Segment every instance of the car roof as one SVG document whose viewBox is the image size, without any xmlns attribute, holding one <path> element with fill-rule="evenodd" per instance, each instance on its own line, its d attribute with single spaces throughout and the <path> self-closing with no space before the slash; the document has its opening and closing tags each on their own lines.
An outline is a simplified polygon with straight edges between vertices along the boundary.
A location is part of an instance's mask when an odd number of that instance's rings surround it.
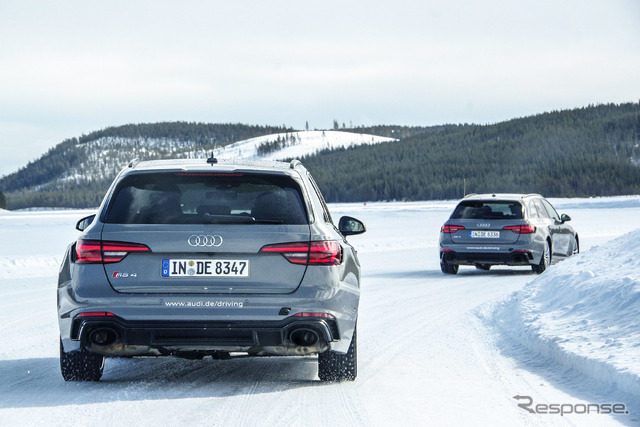
<svg viewBox="0 0 640 427">
<path fill-rule="evenodd" d="M 482 194 L 470 194 L 465 196 L 463 200 L 507 200 L 520 201 L 532 197 L 544 197 L 539 194 L 535 193 L 524 194 L 510 193 L 486 193 Z"/>
<path fill-rule="evenodd" d="M 238 159 L 230 159 L 200 158 L 198 159 L 168 159 L 160 160 L 140 161 L 136 159 L 132 160 L 124 170 L 127 171 L 177 171 L 208 171 L 215 167 L 214 171 L 233 171 L 237 170 L 261 172 L 280 171 L 285 171 L 297 169 L 305 169 L 301 162 L 297 160 L 292 160 L 291 162 L 273 161 L 265 161 L 261 160 L 257 161 Z"/>
</svg>

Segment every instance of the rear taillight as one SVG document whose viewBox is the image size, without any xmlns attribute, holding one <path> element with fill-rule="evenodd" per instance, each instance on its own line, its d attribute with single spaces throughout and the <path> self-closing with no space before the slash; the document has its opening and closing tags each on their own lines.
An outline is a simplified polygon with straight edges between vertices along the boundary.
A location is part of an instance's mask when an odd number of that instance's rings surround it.
<svg viewBox="0 0 640 427">
<path fill-rule="evenodd" d="M 338 265 L 341 263 L 342 249 L 339 243 L 335 241 L 315 241 L 308 243 L 288 243 L 268 245 L 262 248 L 260 252 L 273 252 L 282 254 L 289 262 L 297 264 L 310 265 Z"/>
<path fill-rule="evenodd" d="M 461 230 L 464 230 L 465 228 L 464 226 L 452 225 L 446 225 L 446 224 L 442 226 L 441 231 L 443 233 L 451 234 Z"/>
<path fill-rule="evenodd" d="M 321 241 L 317 242 L 311 242 L 309 256 L 309 264 L 330 265 L 338 265 L 341 263 L 342 249 L 339 243 L 335 241 Z"/>
<path fill-rule="evenodd" d="M 513 232 L 517 234 L 531 234 L 535 232 L 536 230 L 535 226 L 528 224 L 523 225 L 507 226 L 503 227 L 503 230 L 508 230 Z"/>
<path fill-rule="evenodd" d="M 122 242 L 115 242 L 96 240 L 89 240 L 79 239 L 76 244 L 76 263 L 116 263 L 122 261 L 130 252 L 150 252 L 149 247 L 142 244 Z"/>
</svg>

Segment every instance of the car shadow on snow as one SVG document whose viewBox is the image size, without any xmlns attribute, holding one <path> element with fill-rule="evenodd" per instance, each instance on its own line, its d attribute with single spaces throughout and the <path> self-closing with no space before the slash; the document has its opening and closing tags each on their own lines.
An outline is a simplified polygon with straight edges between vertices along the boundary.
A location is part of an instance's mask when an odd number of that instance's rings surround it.
<svg viewBox="0 0 640 427">
<path fill-rule="evenodd" d="M 528 275 L 535 275 L 531 268 L 521 267 L 505 267 L 497 266 L 493 267 L 489 270 L 480 270 L 473 267 L 461 266 L 458 273 L 455 275 L 443 274 L 440 269 L 426 270 L 422 269 L 410 270 L 387 271 L 378 273 L 363 274 L 363 280 L 370 279 L 420 279 L 429 278 L 436 279 L 447 278 L 454 279 L 459 276 L 467 277 L 474 276 L 484 277 L 499 276 Z"/>
<path fill-rule="evenodd" d="M 209 357 L 202 360 L 188 360 L 168 357 L 158 358 L 107 358 L 102 379 L 97 382 L 65 382 L 61 377 L 58 358 L 44 358 L 0 360 L 0 376 L 3 380 L 0 386 L 0 408 L 50 407 L 122 401 L 221 397 L 279 392 L 307 387 L 331 386 L 331 383 L 322 383 L 317 377 L 317 357 L 300 357 L 235 358 L 230 360 L 213 360 Z"/>
</svg>

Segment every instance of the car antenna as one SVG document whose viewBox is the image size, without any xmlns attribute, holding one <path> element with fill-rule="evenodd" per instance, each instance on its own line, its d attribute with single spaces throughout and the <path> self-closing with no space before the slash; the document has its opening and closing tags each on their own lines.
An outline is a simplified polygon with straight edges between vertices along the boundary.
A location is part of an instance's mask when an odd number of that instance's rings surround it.
<svg viewBox="0 0 640 427">
<path fill-rule="evenodd" d="M 211 155 L 207 160 L 207 163 L 213 166 L 215 164 L 218 162 L 217 158 L 214 157 L 214 153 L 212 150 Z"/>
</svg>

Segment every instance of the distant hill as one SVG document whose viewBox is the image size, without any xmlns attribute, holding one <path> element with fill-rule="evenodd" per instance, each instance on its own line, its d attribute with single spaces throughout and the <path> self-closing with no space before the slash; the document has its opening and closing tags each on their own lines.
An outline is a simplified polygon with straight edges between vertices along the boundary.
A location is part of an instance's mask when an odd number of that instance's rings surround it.
<svg viewBox="0 0 640 427">
<path fill-rule="evenodd" d="M 457 199 L 470 192 L 538 192 L 548 196 L 565 197 L 640 194 L 640 106 L 637 102 L 619 105 L 600 105 L 564 111 L 550 112 L 491 125 L 466 125 L 435 127 L 402 139 L 398 143 L 329 150 L 301 159 L 314 176 L 328 201 L 337 202 L 391 200 L 420 200 Z"/>
<path fill-rule="evenodd" d="M 297 131 L 285 128 L 222 124 L 216 125 L 177 122 L 133 125 L 110 128 L 62 142 L 41 157 L 15 173 L 0 179 L 0 191 L 4 192 L 10 209 L 38 207 L 66 207 L 81 208 L 98 206 L 114 176 L 135 157 L 141 160 L 173 158 L 207 158 L 213 151 L 218 158 L 232 158 L 288 160 L 328 149 L 345 148 L 365 144 L 375 144 L 396 139 L 349 132 L 327 131 Z"/>
<path fill-rule="evenodd" d="M 206 158 L 213 150 L 219 158 L 280 159 L 300 158 L 311 171 L 329 202 L 455 199 L 467 192 L 535 192 L 558 197 L 640 194 L 640 105 L 636 103 L 599 105 L 570 110 L 551 112 L 490 125 L 446 125 L 426 127 L 389 126 L 384 125 L 340 130 L 301 131 L 280 127 L 175 122 L 129 125 L 109 128 L 63 141 L 40 158 L 10 175 L 0 178 L 0 191 L 5 194 L 9 209 L 37 207 L 65 207 L 80 208 L 97 206 L 116 173 L 132 159 L 185 158 Z"/>
</svg>

